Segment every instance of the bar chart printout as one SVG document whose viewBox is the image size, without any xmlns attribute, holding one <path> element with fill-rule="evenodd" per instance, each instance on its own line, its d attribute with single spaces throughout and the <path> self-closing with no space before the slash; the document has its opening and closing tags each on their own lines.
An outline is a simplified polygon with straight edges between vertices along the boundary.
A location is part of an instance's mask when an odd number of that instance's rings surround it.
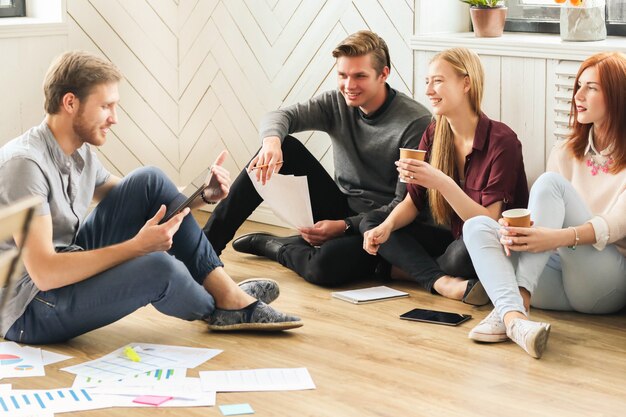
<svg viewBox="0 0 626 417">
<path fill-rule="evenodd" d="M 91 396 L 87 390 L 83 389 L 54 389 L 50 390 L 15 390 L 4 392 L 0 392 L 0 416 L 12 416 L 19 412 L 40 412 L 55 413 L 102 408 L 102 405 Z"/>
<path fill-rule="evenodd" d="M 130 344 L 140 357 L 140 361 L 136 362 L 129 359 L 123 353 L 125 347 L 119 349 L 98 359 L 72 366 L 63 368 L 61 370 L 102 381 L 117 380 L 131 376 L 161 369 L 188 368 L 194 368 L 223 351 L 217 349 L 195 348 L 176 346 L 148 344 Z"/>
</svg>

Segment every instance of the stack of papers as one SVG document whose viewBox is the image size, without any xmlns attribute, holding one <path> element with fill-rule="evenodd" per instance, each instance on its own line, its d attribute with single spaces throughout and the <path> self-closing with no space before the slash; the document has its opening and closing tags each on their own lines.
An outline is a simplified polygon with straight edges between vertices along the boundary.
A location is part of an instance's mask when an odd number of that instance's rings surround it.
<svg viewBox="0 0 626 417">
<path fill-rule="evenodd" d="M 337 292 L 330 293 L 332 297 L 336 298 L 356 304 L 361 304 L 398 298 L 404 297 L 408 297 L 408 293 L 390 288 L 385 286 L 374 287 L 361 289 Z"/>
<path fill-rule="evenodd" d="M 307 177 L 303 176 L 285 175 L 274 173 L 269 181 L 264 185 L 256 180 L 256 171 L 249 171 L 248 174 L 255 189 L 265 202 L 279 218 L 294 228 L 310 227 L 314 224 Z"/>
<path fill-rule="evenodd" d="M 149 344 L 130 344 L 95 360 L 62 369 L 77 375 L 72 388 L 58 388 L 47 390 L 13 390 L 10 384 L 0 384 L 0 416 L 47 416 L 58 413 L 114 407 L 191 407 L 216 405 L 216 392 L 299 390 L 316 388 L 306 368 L 286 369 L 270 369 L 200 372 L 201 378 L 186 377 L 187 369 L 195 367 L 219 354 L 221 350 Z M 0 366 L 5 367 L 5 375 L 15 372 L 22 373 L 28 372 L 43 375 L 43 355 L 49 362 L 69 358 L 30 347 L 22 347 L 12 342 L 0 343 Z"/>
</svg>

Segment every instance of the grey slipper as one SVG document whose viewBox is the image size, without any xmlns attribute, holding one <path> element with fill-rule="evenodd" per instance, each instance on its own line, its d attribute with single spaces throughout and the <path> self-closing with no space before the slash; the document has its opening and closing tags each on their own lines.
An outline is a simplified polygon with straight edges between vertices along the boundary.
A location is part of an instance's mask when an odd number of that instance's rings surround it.
<svg viewBox="0 0 626 417">
<path fill-rule="evenodd" d="M 230 310 L 216 309 L 208 319 L 208 329 L 215 331 L 229 331 L 244 330 L 267 331 L 280 331 L 300 327 L 304 324 L 299 317 L 287 315 L 276 310 L 261 301 L 256 301 L 243 309 L 235 310 Z"/>
<path fill-rule="evenodd" d="M 269 304 L 279 297 L 280 292 L 279 285 L 275 280 L 264 278 L 251 278 L 238 283 L 238 286 L 246 293 L 254 298 L 264 302 L 264 303 Z"/>
</svg>

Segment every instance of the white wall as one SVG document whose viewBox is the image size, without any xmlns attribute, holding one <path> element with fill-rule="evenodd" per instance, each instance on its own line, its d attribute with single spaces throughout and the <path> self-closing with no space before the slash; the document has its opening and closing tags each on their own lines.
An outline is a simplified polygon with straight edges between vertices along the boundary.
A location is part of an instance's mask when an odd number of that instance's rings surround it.
<svg viewBox="0 0 626 417">
<path fill-rule="evenodd" d="M 123 174 L 140 165 L 158 165 L 181 183 L 186 183 L 210 164 L 222 148 L 229 149 L 228 168 L 234 172 L 240 171 L 259 146 L 258 124 L 264 112 L 310 98 L 318 92 L 334 87 L 333 59 L 330 54 L 334 46 L 349 33 L 366 28 L 379 32 L 389 43 L 393 64 L 391 84 L 408 95 L 413 93 L 413 60 L 409 40 L 413 30 L 414 0 L 355 0 L 308 0 L 300 2 L 289 0 L 232 0 L 224 1 L 202 0 L 136 0 L 132 2 L 103 0 L 67 0 L 68 45 L 102 54 L 117 64 L 126 76 L 122 91 L 120 122 L 102 150 L 102 158 L 113 171 Z M 328 169 L 332 170 L 332 156 L 326 135 L 308 133 L 299 136 Z"/>
<path fill-rule="evenodd" d="M 65 0 L 66 35 L 30 39 L 17 37 L 0 41 L 0 53 L 9 65 L 0 67 L 0 76 L 11 87 L 7 94 L 0 95 L 0 144 L 40 121 L 43 116 L 41 86 L 45 70 L 54 56 L 66 49 L 84 49 L 106 57 L 120 67 L 126 79 L 121 85 L 119 124 L 112 129 L 107 142 L 100 150 L 101 159 L 112 172 L 123 175 L 142 165 L 157 165 L 179 184 L 185 184 L 212 163 L 217 154 L 225 147 L 231 153 L 226 166 L 234 173 L 242 169 L 259 146 L 258 125 L 261 117 L 267 111 L 304 100 L 319 92 L 335 87 L 332 50 L 337 43 L 351 33 L 361 29 L 371 29 L 384 37 L 390 48 L 393 66 L 390 81 L 395 88 L 409 95 L 413 95 L 413 52 L 408 44 L 414 29 L 415 0 L 308 0 L 304 1 L 282 0 Z M 298 136 L 331 173 L 332 153 L 326 134 L 308 132 Z M 50 0 L 28 0 L 35 3 Z"/>
<path fill-rule="evenodd" d="M 64 0 L 27 0 L 27 17 L 0 19 L 0 78 L 2 89 L 0 93 L 0 145 L 6 142 L 36 124 L 40 123 L 44 116 L 42 86 L 43 77 L 52 59 L 66 49 L 67 39 L 64 23 Z"/>
<path fill-rule="evenodd" d="M 48 36 L 42 37 L 30 36 L 21 38 L 0 38 L 0 56 L 2 60 L 0 67 L 0 79 L 3 87 L 0 93 L 0 145 L 42 121 L 44 116 L 42 86 L 43 77 L 52 59 L 65 49 L 65 36 Z"/>
</svg>

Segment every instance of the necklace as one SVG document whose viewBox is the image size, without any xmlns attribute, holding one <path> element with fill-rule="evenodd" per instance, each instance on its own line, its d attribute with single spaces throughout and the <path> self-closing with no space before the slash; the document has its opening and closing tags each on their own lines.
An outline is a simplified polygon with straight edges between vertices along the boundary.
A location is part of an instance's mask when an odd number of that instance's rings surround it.
<svg viewBox="0 0 626 417">
<path fill-rule="evenodd" d="M 600 172 L 604 173 L 608 173 L 610 167 L 613 162 L 613 160 L 610 156 L 606 157 L 602 155 L 597 155 L 590 152 L 589 158 L 586 162 L 586 164 L 590 169 L 592 175 L 595 176 Z"/>
</svg>

